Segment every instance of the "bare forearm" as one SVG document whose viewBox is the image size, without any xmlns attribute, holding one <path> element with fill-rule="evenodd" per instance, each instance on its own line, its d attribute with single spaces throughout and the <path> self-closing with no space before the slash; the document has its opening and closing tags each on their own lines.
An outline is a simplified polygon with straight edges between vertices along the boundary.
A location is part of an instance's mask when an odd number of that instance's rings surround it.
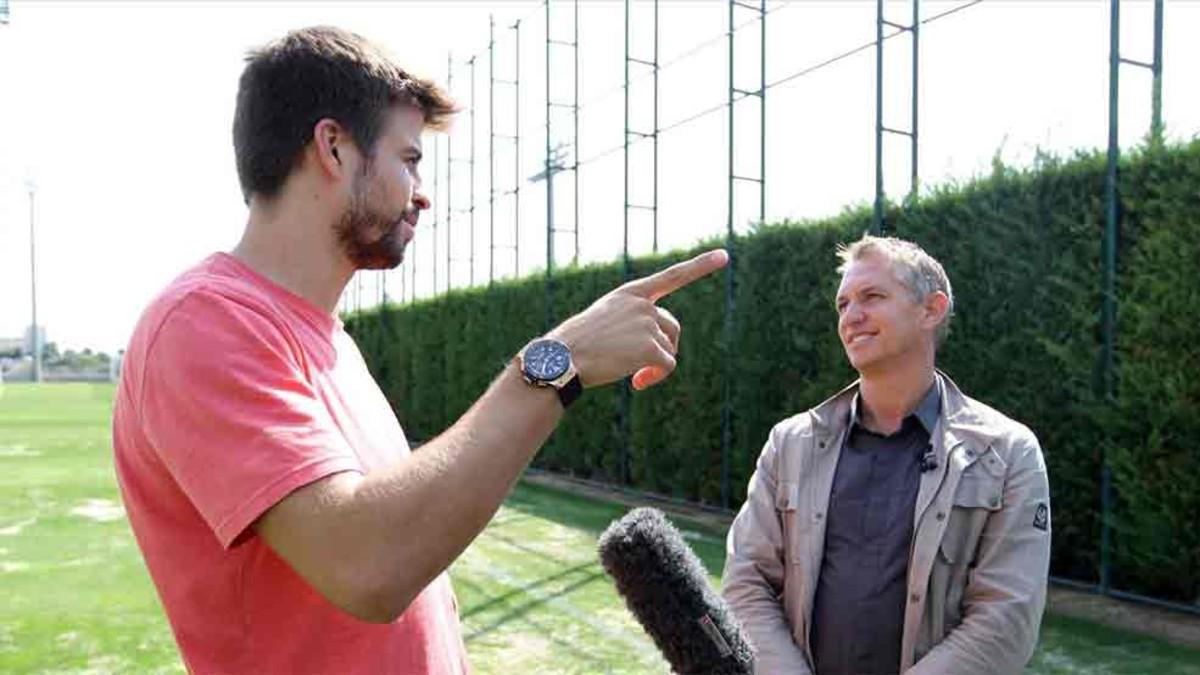
<svg viewBox="0 0 1200 675">
<path fill-rule="evenodd" d="M 397 581 L 398 593 L 414 595 L 455 560 L 492 518 L 515 481 L 562 417 L 562 407 L 554 391 L 529 386 L 511 365 L 493 383 L 486 393 L 450 428 L 393 469 L 364 479 L 355 492 L 353 521 L 361 525 L 361 535 L 386 578 Z"/>
<path fill-rule="evenodd" d="M 255 526 L 260 535 L 307 580 L 333 603 L 362 620 L 388 622 L 398 616 L 429 582 L 446 569 L 488 523 L 516 479 L 563 415 L 555 392 L 527 385 L 512 365 L 495 380 L 484 395 L 451 428 L 392 467 L 367 476 L 347 471 L 302 488 L 272 509 Z"/>
<path fill-rule="evenodd" d="M 377 541 L 386 572 L 393 579 L 408 579 L 418 590 L 444 570 L 486 526 L 518 478 L 563 415 L 563 408 L 553 390 L 529 387 L 511 364 L 478 401 L 450 428 L 392 470 L 363 480 L 357 495 L 366 531 L 388 533 L 388 537 Z"/>
</svg>

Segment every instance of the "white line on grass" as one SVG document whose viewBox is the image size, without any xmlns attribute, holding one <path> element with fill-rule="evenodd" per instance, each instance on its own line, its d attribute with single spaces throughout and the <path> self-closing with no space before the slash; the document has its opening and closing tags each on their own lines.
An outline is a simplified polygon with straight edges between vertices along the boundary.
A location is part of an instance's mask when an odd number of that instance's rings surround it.
<svg viewBox="0 0 1200 675">
<path fill-rule="evenodd" d="M 1080 664 L 1068 653 L 1060 649 L 1043 649 L 1038 656 L 1041 663 L 1055 673 L 1097 675 L 1108 675 L 1113 672 L 1108 668 L 1094 663 Z"/>
<path fill-rule="evenodd" d="M 97 522 L 108 522 L 122 519 L 125 515 L 122 506 L 110 500 L 102 499 L 88 499 L 81 505 L 72 509 L 69 513 L 91 519 Z"/>
<path fill-rule="evenodd" d="M 8 527 L 0 528 L 0 536 L 14 536 L 19 535 L 24 528 L 35 523 L 37 518 L 33 517 L 16 523 Z"/>
</svg>

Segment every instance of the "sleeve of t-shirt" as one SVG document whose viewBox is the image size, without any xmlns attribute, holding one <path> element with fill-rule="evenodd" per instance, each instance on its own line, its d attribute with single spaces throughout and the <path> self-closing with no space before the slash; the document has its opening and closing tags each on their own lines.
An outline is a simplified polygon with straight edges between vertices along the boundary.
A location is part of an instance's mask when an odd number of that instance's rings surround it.
<svg viewBox="0 0 1200 675">
<path fill-rule="evenodd" d="M 175 307 L 154 336 L 148 352 L 142 388 L 142 422 L 146 436 L 176 482 L 226 549 L 263 513 L 293 490 L 333 473 L 363 469 L 305 373 L 298 345 L 266 312 L 212 291 L 192 291 Z"/>
</svg>

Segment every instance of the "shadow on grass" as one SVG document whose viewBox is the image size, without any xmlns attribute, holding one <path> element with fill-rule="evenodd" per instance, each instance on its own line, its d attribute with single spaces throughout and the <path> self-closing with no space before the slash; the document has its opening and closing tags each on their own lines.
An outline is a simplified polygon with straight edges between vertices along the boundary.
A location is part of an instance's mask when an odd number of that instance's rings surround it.
<svg viewBox="0 0 1200 675">
<path fill-rule="evenodd" d="M 513 588 L 499 596 L 489 597 L 487 601 L 466 609 L 461 615 L 461 618 L 466 619 L 501 604 L 556 581 L 574 575 L 594 566 L 595 563 L 587 562 L 578 564 L 525 585 Z M 546 596 L 533 603 L 526 603 L 530 606 L 521 613 L 529 611 L 534 605 L 547 603 L 550 598 L 559 596 L 576 588 L 577 584 L 550 596 Z M 596 578 L 597 574 L 588 574 L 585 581 L 589 583 Z"/>
<path fill-rule="evenodd" d="M 633 507 L 606 502 L 544 486 L 521 482 L 504 503 L 510 509 L 570 528 L 584 531 L 597 538 L 615 520 L 627 513 Z M 719 576 L 723 568 L 725 555 L 723 542 L 725 533 L 688 521 L 677 520 L 669 515 L 677 527 L 685 532 L 685 539 L 689 539 L 686 532 L 699 532 L 713 539 L 687 542 L 699 556 L 710 574 Z"/>
<path fill-rule="evenodd" d="M 604 667 L 607 663 L 580 646 L 577 642 L 564 637 L 558 637 L 563 627 L 558 623 L 552 624 L 535 620 L 533 612 L 594 582 L 604 576 L 602 572 L 596 571 L 553 593 L 532 597 L 527 601 L 516 606 L 496 619 L 464 635 L 464 642 L 468 645 L 514 622 L 520 621 L 532 628 L 535 634 L 557 645 L 571 654 L 573 659 Z M 464 619 L 481 612 L 485 609 L 503 604 L 512 598 L 521 596 L 556 579 L 577 573 L 590 565 L 581 565 L 575 568 L 544 578 L 534 583 L 511 590 L 500 596 L 490 597 L 485 603 L 469 609 L 462 615 Z M 625 640 L 625 636 L 614 633 L 583 617 L 573 617 L 576 621 L 580 621 L 601 634 Z M 484 586 L 461 578 L 455 582 L 469 588 L 473 592 L 488 598 Z"/>
</svg>

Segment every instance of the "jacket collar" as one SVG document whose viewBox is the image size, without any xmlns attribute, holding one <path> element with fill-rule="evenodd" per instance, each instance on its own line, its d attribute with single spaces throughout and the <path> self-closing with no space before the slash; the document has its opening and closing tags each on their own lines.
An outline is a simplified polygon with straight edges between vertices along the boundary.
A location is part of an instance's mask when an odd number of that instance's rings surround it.
<svg viewBox="0 0 1200 675">
<path fill-rule="evenodd" d="M 942 442 L 933 444 L 940 464 L 944 465 L 946 454 L 962 442 L 970 441 L 982 450 L 992 444 L 995 437 L 995 431 L 984 423 L 979 413 L 979 405 L 965 395 L 947 374 L 936 369 L 936 383 L 940 390 L 941 406 L 939 417 L 940 429 L 930 434 L 935 439 L 940 433 Z M 861 380 L 856 380 L 811 410 L 812 425 L 818 434 L 825 437 L 837 437 L 842 435 L 849 426 L 854 401 L 859 391 Z"/>
</svg>

